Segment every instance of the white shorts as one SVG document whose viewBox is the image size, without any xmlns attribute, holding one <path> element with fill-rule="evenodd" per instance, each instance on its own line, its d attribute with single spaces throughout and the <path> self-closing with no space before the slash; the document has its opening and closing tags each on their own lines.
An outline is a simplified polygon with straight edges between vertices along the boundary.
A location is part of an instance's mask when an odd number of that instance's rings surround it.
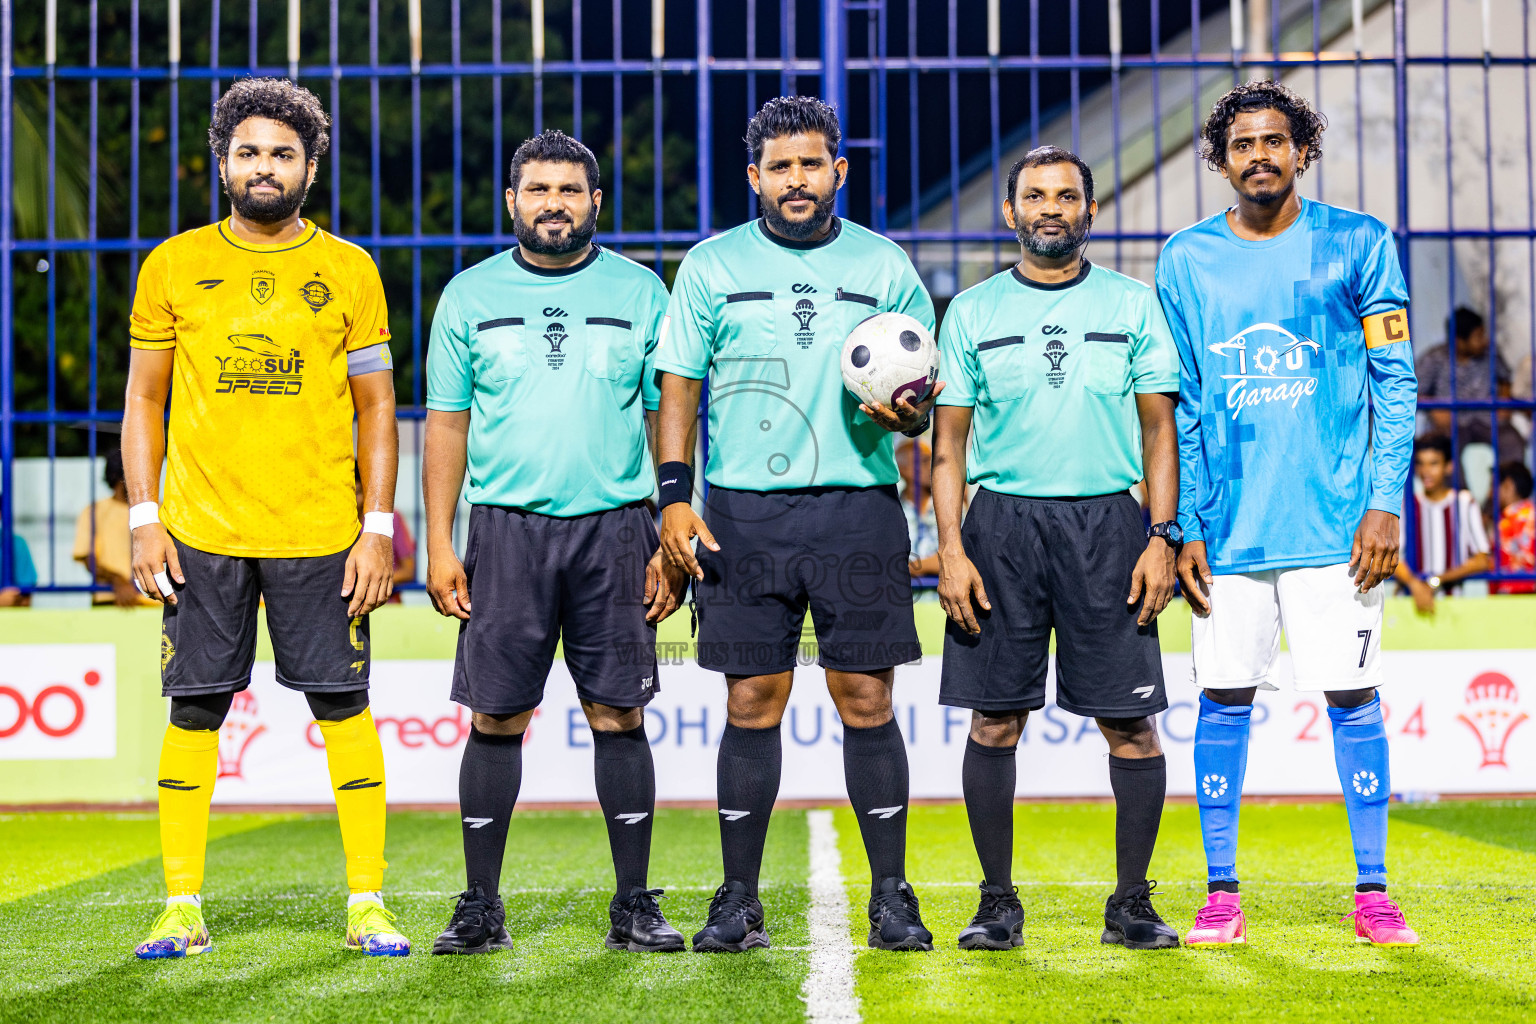
<svg viewBox="0 0 1536 1024">
<path fill-rule="evenodd" d="M 1277 688 L 1274 684 L 1282 627 L 1291 652 L 1296 690 L 1310 691 L 1354 690 L 1380 686 L 1380 641 L 1385 587 L 1379 585 L 1364 595 L 1357 590 L 1347 564 L 1215 576 L 1210 590 L 1211 615 L 1192 617 L 1192 642 L 1195 685 L 1208 689 Z"/>
</svg>

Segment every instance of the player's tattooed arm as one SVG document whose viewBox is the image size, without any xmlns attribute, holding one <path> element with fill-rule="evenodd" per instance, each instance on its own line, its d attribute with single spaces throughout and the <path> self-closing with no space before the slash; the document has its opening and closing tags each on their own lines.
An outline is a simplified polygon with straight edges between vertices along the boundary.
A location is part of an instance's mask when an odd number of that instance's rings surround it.
<svg viewBox="0 0 1536 1024">
<path fill-rule="evenodd" d="M 1354 575 L 1354 581 L 1360 592 L 1367 592 L 1394 574 L 1399 560 L 1400 528 L 1397 516 L 1380 510 L 1370 509 L 1365 512 L 1354 536 L 1350 561 L 1350 570 Z"/>
<path fill-rule="evenodd" d="M 158 502 L 160 478 L 165 449 L 165 411 L 170 389 L 175 348 L 154 350 L 134 349 L 131 354 L 122 435 L 125 480 L 131 506 Z M 140 525 L 131 532 L 132 575 L 139 590 L 154 600 L 177 604 L 175 592 L 163 593 L 156 576 L 185 584 L 174 543 L 165 527 L 158 520 Z"/>
<path fill-rule="evenodd" d="M 976 609 L 990 611 L 991 607 L 979 572 L 964 550 L 961 533 L 966 483 L 966 447 L 969 438 L 973 411 L 972 407 L 947 406 L 938 408 L 935 424 L 932 493 L 939 538 L 939 594 L 943 608 L 951 620 L 972 635 L 981 633 Z"/>
<path fill-rule="evenodd" d="M 703 384 L 702 380 L 662 372 L 659 424 L 658 466 L 667 463 L 692 464 L 696 441 L 698 410 Z M 703 572 L 695 557 L 692 540 L 696 537 L 713 551 L 720 551 L 719 545 L 689 502 L 679 500 L 665 506 L 662 510 L 660 554 L 666 563 L 686 577 L 702 580 Z"/>
<path fill-rule="evenodd" d="M 453 547 L 453 524 L 465 476 L 467 460 L 467 442 L 471 413 L 467 409 L 458 411 L 428 410 L 422 460 L 423 499 L 428 552 L 427 590 L 434 606 L 440 614 L 466 620 L 471 616 L 470 592 L 464 567 Z"/>
<path fill-rule="evenodd" d="M 392 513 L 398 465 L 398 438 L 392 373 L 388 369 L 349 377 L 349 384 L 358 424 L 358 463 L 364 489 L 364 511 Z M 354 618 L 371 612 L 387 601 L 393 592 L 394 558 L 392 539 L 383 533 L 361 532 L 348 557 L 341 595 L 349 598 L 348 615 Z"/>
<path fill-rule="evenodd" d="M 1163 523 L 1177 518 L 1179 495 L 1178 479 L 1179 463 L 1175 417 L 1176 395 L 1151 393 L 1135 395 L 1143 442 L 1143 485 L 1146 489 L 1152 522 Z M 1133 572 L 1127 605 L 1142 601 L 1137 625 L 1149 625 L 1171 600 L 1174 588 L 1176 548 L 1162 537 L 1151 537 Z"/>
</svg>

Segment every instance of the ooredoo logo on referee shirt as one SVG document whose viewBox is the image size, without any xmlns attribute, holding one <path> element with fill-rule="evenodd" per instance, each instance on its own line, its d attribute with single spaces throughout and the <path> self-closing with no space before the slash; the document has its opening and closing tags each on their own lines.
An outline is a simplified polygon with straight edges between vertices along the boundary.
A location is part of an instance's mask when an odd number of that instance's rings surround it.
<svg viewBox="0 0 1536 1024">
<path fill-rule="evenodd" d="M 113 758 L 116 754 L 116 648 L 112 644 L 0 645 L 0 753 L 1 760 Z"/>
</svg>

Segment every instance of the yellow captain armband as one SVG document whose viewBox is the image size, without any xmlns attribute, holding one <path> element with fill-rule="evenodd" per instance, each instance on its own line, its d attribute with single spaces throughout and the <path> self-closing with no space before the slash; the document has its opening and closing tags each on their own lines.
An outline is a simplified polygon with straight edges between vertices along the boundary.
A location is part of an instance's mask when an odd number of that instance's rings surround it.
<svg viewBox="0 0 1536 1024">
<path fill-rule="evenodd" d="M 1366 347 L 1372 349 L 1410 340 L 1408 319 L 1406 309 L 1400 308 L 1364 318 L 1362 324 L 1364 331 Z"/>
</svg>

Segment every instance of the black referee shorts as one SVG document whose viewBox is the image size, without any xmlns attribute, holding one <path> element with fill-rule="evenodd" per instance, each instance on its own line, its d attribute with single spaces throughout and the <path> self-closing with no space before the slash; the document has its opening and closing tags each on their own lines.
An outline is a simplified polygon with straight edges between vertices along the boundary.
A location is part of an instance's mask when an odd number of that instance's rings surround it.
<svg viewBox="0 0 1536 1024">
<path fill-rule="evenodd" d="M 340 596 L 350 547 L 329 555 L 289 558 L 253 558 L 208 553 L 173 538 L 186 583 L 175 586 L 178 603 L 164 606 L 162 633 L 162 688 L 164 696 L 190 696 L 241 691 L 249 687 L 257 640 L 258 610 L 265 600 L 267 626 L 273 649 L 278 683 L 301 692 L 343 692 L 368 687 L 370 654 L 368 618 L 348 616 L 350 598 Z"/>
<path fill-rule="evenodd" d="M 947 626 L 941 675 L 940 704 L 988 712 L 1032 710 L 1044 707 L 1050 633 L 1056 631 L 1057 705 L 1067 711 L 1087 717 L 1136 718 L 1161 712 L 1167 708 L 1156 623 L 1138 627 L 1139 605 L 1127 605 L 1133 570 L 1147 543 L 1139 506 L 1128 493 L 1073 499 L 1022 498 L 979 489 L 962 526 L 962 539 L 967 555 L 977 567 L 993 609 L 989 613 L 976 609 L 982 632 L 974 637 L 950 621 Z"/>
<path fill-rule="evenodd" d="M 645 622 L 644 587 L 646 565 L 660 545 L 654 524 L 645 506 L 637 504 L 581 516 L 553 517 L 508 507 L 481 505 L 472 506 L 464 564 L 470 587 L 471 617 L 460 624 L 451 698 L 477 712 L 500 715 L 521 713 L 539 706 L 559 642 L 580 699 L 617 708 L 644 707 L 658 691 L 655 627 Z"/>
<path fill-rule="evenodd" d="M 717 554 L 701 544 L 696 555 L 705 577 L 695 587 L 699 621 L 698 662 L 704 668 L 734 676 L 764 675 L 792 670 L 797 663 L 805 614 L 809 608 L 814 625 L 818 663 L 826 669 L 871 673 L 920 659 L 908 563 L 911 543 L 895 486 L 863 488 L 815 488 L 770 492 L 710 488 L 702 517 L 722 549 Z"/>
</svg>

